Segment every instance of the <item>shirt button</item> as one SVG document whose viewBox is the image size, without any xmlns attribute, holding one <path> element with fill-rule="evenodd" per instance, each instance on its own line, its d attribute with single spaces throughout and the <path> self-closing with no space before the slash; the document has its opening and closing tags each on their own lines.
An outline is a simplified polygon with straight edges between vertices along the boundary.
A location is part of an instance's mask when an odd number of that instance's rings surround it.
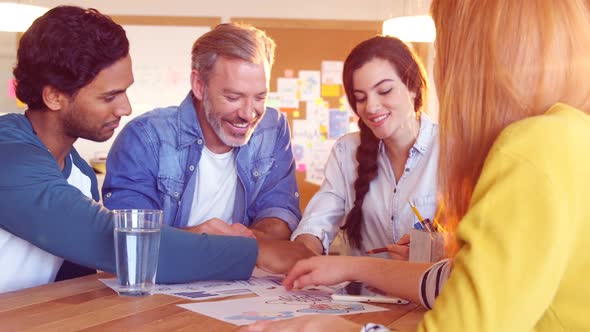
<svg viewBox="0 0 590 332">
<path fill-rule="evenodd" d="M 194 171 L 195 167 L 194 165 L 190 165 L 189 168 L 189 169 L 191 172 Z"/>
<path fill-rule="evenodd" d="M 256 169 L 254 172 L 253 170 L 253 174 L 256 178 L 257 177 L 260 175 L 258 171 Z"/>
<path fill-rule="evenodd" d="M 410 171 L 410 168 L 406 168 L 405 171 L 408 172 Z"/>
<path fill-rule="evenodd" d="M 197 142 L 197 144 L 201 145 L 203 142 L 203 140 L 202 139 L 198 139 Z"/>
<path fill-rule="evenodd" d="M 106 198 L 107 196 L 107 198 L 112 196 L 112 194 L 113 193 L 109 192 L 105 195 Z"/>
<path fill-rule="evenodd" d="M 295 192 L 294 195 L 295 197 L 299 198 L 300 196 L 299 192 Z"/>
<path fill-rule="evenodd" d="M 179 193 L 178 192 L 174 192 L 174 195 L 173 193 L 174 197 L 178 198 L 179 197 Z"/>
</svg>

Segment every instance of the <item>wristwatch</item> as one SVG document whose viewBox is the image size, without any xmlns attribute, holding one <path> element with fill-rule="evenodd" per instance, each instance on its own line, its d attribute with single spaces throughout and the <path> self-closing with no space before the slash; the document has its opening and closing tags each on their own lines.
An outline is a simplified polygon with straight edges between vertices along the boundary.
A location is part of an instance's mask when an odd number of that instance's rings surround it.
<svg viewBox="0 0 590 332">
<path fill-rule="evenodd" d="M 379 324 L 369 323 L 365 325 L 364 325 L 360 331 L 361 332 L 391 332 L 391 330 L 384 326 Z"/>
</svg>

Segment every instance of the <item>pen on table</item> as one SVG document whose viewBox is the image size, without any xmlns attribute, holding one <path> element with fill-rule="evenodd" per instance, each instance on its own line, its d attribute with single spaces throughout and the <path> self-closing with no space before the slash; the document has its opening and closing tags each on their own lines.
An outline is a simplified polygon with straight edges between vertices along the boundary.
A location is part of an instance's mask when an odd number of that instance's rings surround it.
<svg viewBox="0 0 590 332">
<path fill-rule="evenodd" d="M 387 247 L 383 247 L 381 248 L 377 248 L 369 250 L 365 253 L 370 254 L 375 254 L 389 251 Z"/>
</svg>

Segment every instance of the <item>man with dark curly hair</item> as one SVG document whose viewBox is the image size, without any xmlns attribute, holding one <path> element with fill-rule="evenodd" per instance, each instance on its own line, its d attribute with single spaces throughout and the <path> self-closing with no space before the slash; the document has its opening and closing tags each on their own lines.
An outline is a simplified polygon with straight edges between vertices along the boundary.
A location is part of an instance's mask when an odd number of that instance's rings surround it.
<svg viewBox="0 0 590 332">
<path fill-rule="evenodd" d="M 36 20 L 20 40 L 14 73 L 17 97 L 29 106 L 24 114 L 11 114 L 0 117 L 0 153 L 3 162 L 0 182 L 0 293 L 40 285 L 64 278 L 86 274 L 98 269 L 113 273 L 116 269 L 113 239 L 113 214 L 98 203 L 98 189 L 96 177 L 90 167 L 79 155 L 73 145 L 78 138 L 104 142 L 113 135 L 121 118 L 132 113 L 126 92 L 133 79 L 128 39 L 123 28 L 96 10 L 60 5 Z M 157 280 L 166 283 L 184 282 L 202 279 L 244 279 L 249 277 L 256 262 L 265 269 L 277 272 L 285 269 L 284 259 L 280 259 L 282 245 L 243 237 L 231 237 L 195 234 L 166 226 L 162 228 Z M 189 261 L 179 252 L 192 253 Z"/>
</svg>

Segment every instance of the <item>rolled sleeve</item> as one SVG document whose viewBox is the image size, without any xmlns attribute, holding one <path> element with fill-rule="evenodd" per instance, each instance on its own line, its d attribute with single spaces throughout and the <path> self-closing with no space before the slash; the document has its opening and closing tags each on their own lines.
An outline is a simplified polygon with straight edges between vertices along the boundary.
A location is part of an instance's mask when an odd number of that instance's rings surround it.
<svg viewBox="0 0 590 332">
<path fill-rule="evenodd" d="M 346 192 L 346 185 L 343 180 L 344 176 L 340 164 L 339 146 L 338 142 L 334 147 L 326 164 L 324 173 L 325 178 L 319 190 L 310 201 L 306 209 L 303 217 L 298 227 L 291 236 L 292 241 L 298 236 L 302 234 L 310 234 L 318 237 L 321 241 L 324 248 L 324 253 L 327 253 L 332 242 L 340 230 L 340 226 L 343 222 L 345 216 Z"/>
<path fill-rule="evenodd" d="M 249 215 L 256 221 L 265 218 L 278 218 L 286 222 L 291 230 L 296 228 L 301 217 L 301 213 L 299 205 L 299 195 L 297 182 L 295 176 L 295 163 L 292 152 L 289 127 L 284 116 L 280 115 L 277 120 L 277 125 L 276 143 L 274 147 L 273 155 L 274 163 L 270 172 L 266 177 L 257 197 L 255 197 L 253 206 L 249 206 Z"/>
<path fill-rule="evenodd" d="M 290 229 L 292 231 L 296 229 L 299 223 L 299 217 L 289 210 L 287 209 L 276 207 L 272 207 L 259 212 L 257 215 L 256 221 L 261 220 L 267 218 L 276 218 L 280 219 L 286 223 Z"/>
<path fill-rule="evenodd" d="M 305 234 L 309 234 L 317 237 L 321 241 L 323 248 L 323 252 L 326 256 L 328 253 L 331 242 L 331 239 L 327 235 L 325 231 L 320 227 L 312 225 L 306 224 L 300 224 L 297 228 L 293 233 L 291 237 L 291 241 L 293 241 L 300 235 Z"/>
</svg>

